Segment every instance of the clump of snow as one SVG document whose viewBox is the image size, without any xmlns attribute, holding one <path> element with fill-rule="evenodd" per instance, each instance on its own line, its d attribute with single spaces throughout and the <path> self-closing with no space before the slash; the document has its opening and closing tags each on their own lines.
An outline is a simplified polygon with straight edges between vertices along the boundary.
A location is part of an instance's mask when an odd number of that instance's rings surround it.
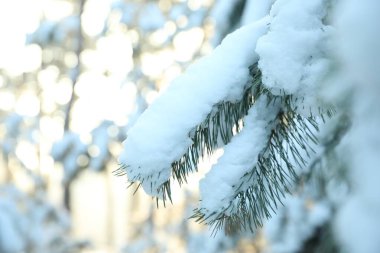
<svg viewBox="0 0 380 253">
<path fill-rule="evenodd" d="M 0 147 L 3 154 L 8 155 L 12 152 L 13 152 L 17 142 L 17 138 L 20 134 L 20 129 L 23 122 L 23 117 L 15 113 L 14 113 L 4 118 L 6 119 L 2 119 L 4 123 L 5 127 L 5 130 L 7 134 L 0 140 Z"/>
<path fill-rule="evenodd" d="M 258 56 L 255 52 L 256 40 L 267 31 L 268 18 L 264 18 L 254 24 L 244 27 L 229 35 L 213 53 L 205 57 L 189 67 L 185 73 L 175 80 L 171 85 L 143 114 L 129 131 L 128 136 L 124 144 L 124 150 L 119 161 L 129 167 L 126 168 L 130 181 L 142 180 L 143 187 L 149 194 L 157 195 L 157 188 L 170 178 L 172 162 L 178 160 L 187 150 L 192 143 L 189 134 L 194 127 L 202 122 L 211 111 L 214 105 L 221 101 L 234 101 L 241 98 L 244 88 L 250 80 L 248 67 L 258 61 Z"/>
<path fill-rule="evenodd" d="M 235 136 L 229 144 L 225 147 L 223 156 L 219 159 L 217 163 L 200 183 L 201 199 L 202 197 L 201 206 L 202 212 L 207 216 L 213 213 L 217 215 L 221 211 L 229 206 L 230 202 L 234 199 L 236 192 L 236 188 L 240 183 L 242 176 L 257 165 L 259 155 L 263 150 L 266 145 L 272 129 L 271 124 L 273 125 L 274 120 L 280 108 L 278 105 L 268 105 L 266 98 L 260 98 L 250 110 L 244 121 L 245 124 L 243 130 Z M 245 186 L 248 187 L 254 182 L 251 182 Z M 244 191 L 244 187 L 240 190 Z"/>
<path fill-rule="evenodd" d="M 331 33 L 331 28 L 323 24 L 322 20 L 326 14 L 326 7 L 325 0 L 279 0 L 274 3 L 270 13 L 272 20 L 269 32 L 258 40 L 256 50 L 260 57 L 259 63 L 259 67 L 262 72 L 262 78 L 263 84 L 275 94 L 280 94 L 284 92 L 287 94 L 295 94 L 301 97 L 314 97 L 307 94 L 315 94 L 317 86 L 323 79 L 330 67 L 330 63 L 326 55 L 327 46 L 326 42 Z M 311 106 L 314 102 L 310 101 Z"/>
<path fill-rule="evenodd" d="M 62 139 L 54 143 L 51 150 L 51 154 L 54 160 L 62 162 L 64 169 L 64 177 L 63 181 L 68 182 L 72 180 L 78 172 L 81 166 L 78 163 L 78 157 L 87 153 L 87 145 L 81 140 L 79 135 L 73 132 L 66 131 Z"/>
<path fill-rule="evenodd" d="M 112 125 L 111 121 L 104 121 L 96 128 L 92 132 L 92 142 L 88 149 L 89 154 L 91 158 L 89 165 L 89 168 L 95 171 L 100 171 L 104 169 L 108 158 L 109 158 L 109 149 L 108 151 L 110 141 L 109 130 Z"/>
</svg>

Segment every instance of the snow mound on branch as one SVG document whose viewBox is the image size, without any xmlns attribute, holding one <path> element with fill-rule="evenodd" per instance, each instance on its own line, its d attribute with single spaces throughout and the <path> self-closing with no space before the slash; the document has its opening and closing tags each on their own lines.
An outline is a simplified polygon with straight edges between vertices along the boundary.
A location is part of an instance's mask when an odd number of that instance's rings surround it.
<svg viewBox="0 0 380 253">
<path fill-rule="evenodd" d="M 227 36 L 219 47 L 217 47 L 211 55 L 205 57 L 189 67 L 187 71 L 173 82 L 169 88 L 146 110 L 133 127 L 129 130 L 127 139 L 124 144 L 124 150 L 120 158 L 120 162 L 128 167 L 126 168 L 129 180 L 134 181 L 140 180 L 145 191 L 152 195 L 158 195 L 157 189 L 170 178 L 172 162 L 178 160 L 187 150 L 192 143 L 189 134 L 194 127 L 202 122 L 211 111 L 214 105 L 221 101 L 235 101 L 241 98 L 244 88 L 250 80 L 248 67 L 259 60 L 255 51 L 257 39 L 267 32 L 269 19 L 267 17 L 251 25 L 246 26 Z"/>
<path fill-rule="evenodd" d="M 262 80 L 265 86 L 277 95 L 284 91 L 287 94 L 298 94 L 303 97 L 314 97 L 306 94 L 315 94 L 317 86 L 326 74 L 329 68 L 330 64 L 326 54 L 328 47 L 326 43 L 328 37 L 331 33 L 331 28 L 323 24 L 323 19 L 326 14 L 326 5 L 325 0 L 277 0 L 273 6 L 270 14 L 273 18 L 270 27 L 270 31 L 258 40 L 256 51 L 260 55 L 259 67 L 262 72 Z"/>
<path fill-rule="evenodd" d="M 245 125 L 242 131 L 234 137 L 230 143 L 225 147 L 223 155 L 217 163 L 200 183 L 200 187 L 202 199 L 201 206 L 207 217 L 212 213 L 217 214 L 225 208 L 229 206 L 236 194 L 236 188 L 244 175 L 246 173 L 257 165 L 259 155 L 266 145 L 272 129 L 270 125 L 272 124 L 280 108 L 275 105 L 268 105 L 267 100 L 261 97 L 249 111 L 244 120 Z M 241 192 L 249 187 L 251 183 L 241 187 Z"/>
</svg>

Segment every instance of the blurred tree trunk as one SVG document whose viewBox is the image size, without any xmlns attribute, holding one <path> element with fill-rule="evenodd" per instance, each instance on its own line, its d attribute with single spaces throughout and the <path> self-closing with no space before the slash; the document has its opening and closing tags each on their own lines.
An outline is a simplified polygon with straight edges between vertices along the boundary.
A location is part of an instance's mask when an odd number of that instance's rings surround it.
<svg viewBox="0 0 380 253">
<path fill-rule="evenodd" d="M 83 43 L 82 20 L 82 16 L 84 8 L 85 2 L 87 0 L 79 0 L 78 17 L 78 23 L 76 43 L 75 47 L 75 51 L 77 59 L 77 63 L 73 70 L 73 74 L 71 76 L 73 85 L 70 99 L 66 109 L 64 127 L 65 132 L 70 130 L 71 114 L 72 108 L 76 98 L 74 90 L 76 84 L 80 75 L 81 71 L 81 66 L 80 55 L 83 49 Z M 69 212 L 71 209 L 70 203 L 71 197 L 71 180 L 64 184 L 64 205 Z"/>
</svg>

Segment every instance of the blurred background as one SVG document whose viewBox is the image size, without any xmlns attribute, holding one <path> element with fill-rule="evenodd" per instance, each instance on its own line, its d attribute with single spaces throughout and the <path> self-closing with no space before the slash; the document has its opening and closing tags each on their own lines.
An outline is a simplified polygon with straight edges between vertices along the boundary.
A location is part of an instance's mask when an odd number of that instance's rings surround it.
<svg viewBox="0 0 380 253">
<path fill-rule="evenodd" d="M 213 161 L 205 161 L 200 165 L 201 171 L 179 190 L 174 190 L 174 204 L 157 209 L 155 202 L 142 191 L 134 192 L 133 186 L 128 189 L 127 177 L 117 177 L 113 173 L 119 166 L 117 159 L 129 127 L 162 90 L 193 61 L 213 49 L 227 33 L 239 25 L 245 1 L 183 0 L 14 0 L 0 2 L 0 228 L 0 253 L 33 252 L 37 253 L 108 252 L 257 252 L 262 244 L 259 239 L 224 237 L 222 233 L 210 237 L 211 231 L 188 218 L 197 204 L 198 180 Z"/>
</svg>

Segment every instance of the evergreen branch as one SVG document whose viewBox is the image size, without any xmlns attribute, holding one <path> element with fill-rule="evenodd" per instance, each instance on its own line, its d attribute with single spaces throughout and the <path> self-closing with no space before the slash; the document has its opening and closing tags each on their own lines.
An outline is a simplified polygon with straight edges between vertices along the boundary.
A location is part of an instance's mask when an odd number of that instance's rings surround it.
<svg viewBox="0 0 380 253">
<path fill-rule="evenodd" d="M 209 113 L 204 121 L 193 129 L 189 134 L 190 138 L 192 139 L 193 143 L 188 149 L 186 153 L 178 160 L 172 163 L 172 178 L 180 184 L 186 183 L 187 176 L 192 172 L 197 171 L 197 166 L 199 161 L 203 156 L 213 154 L 216 149 L 223 145 L 229 143 L 234 135 L 234 129 L 238 133 L 241 129 L 240 120 L 247 115 L 248 111 L 261 94 L 263 94 L 265 90 L 261 84 L 261 74 L 256 63 L 250 67 L 251 83 L 248 85 L 243 94 L 242 99 L 236 102 L 226 101 L 221 102 L 215 105 L 213 110 Z M 171 182 L 170 179 L 159 187 L 158 192 L 164 204 L 167 199 L 171 200 Z"/>
<path fill-rule="evenodd" d="M 261 95 L 267 96 L 269 101 L 274 102 L 280 100 L 282 107 L 275 120 L 275 124 L 266 147 L 260 155 L 256 166 L 243 176 L 241 185 L 236 185 L 236 195 L 226 208 L 217 213 L 207 215 L 200 209 L 196 209 L 192 219 L 212 225 L 216 231 L 224 227 L 225 231 L 229 234 L 241 229 L 253 231 L 254 227 L 262 226 L 263 219 L 271 217 L 271 212 L 275 212 L 285 193 L 290 191 L 289 188 L 297 179 L 293 163 L 301 167 L 306 166 L 305 153 L 308 158 L 313 150 L 309 142 L 318 143 L 314 133 L 318 128 L 313 116 L 305 118 L 296 113 L 298 98 L 294 98 L 290 95 L 275 96 L 261 84 L 261 73 L 256 64 L 249 68 L 253 80 L 247 87 L 240 101 L 234 102 L 227 101 L 216 104 L 204 121 L 193 129 L 189 135 L 193 142 L 184 155 L 178 160 L 172 163 L 172 178 L 182 184 L 186 182 L 186 178 L 191 172 L 196 171 L 199 160 L 205 155 L 211 155 L 217 148 L 230 142 L 236 132 L 241 131 L 241 121 Z M 158 188 L 158 194 L 163 202 L 164 206 L 167 199 L 171 200 L 171 178 Z M 153 175 L 149 178 L 137 178 L 140 184 L 146 180 L 154 180 Z M 125 166 L 121 166 L 116 174 L 124 174 Z M 156 198 L 158 207 L 160 198 Z"/>
<path fill-rule="evenodd" d="M 277 116 L 266 146 L 259 156 L 257 164 L 241 178 L 240 184 L 234 186 L 235 190 L 235 195 L 232 201 L 226 206 L 217 212 L 210 213 L 201 208 L 195 210 L 194 215 L 190 218 L 194 218 L 199 222 L 205 223 L 214 227 L 214 232 L 224 227 L 225 233 L 230 234 L 240 230 L 249 230 L 253 232 L 255 228 L 262 226 L 263 220 L 271 217 L 271 213 L 276 211 L 278 205 L 286 193 L 290 192 L 290 188 L 297 180 L 297 176 L 294 165 L 304 168 L 307 164 L 307 159 L 305 155 L 309 158 L 314 151 L 311 146 L 310 142 L 317 143 L 318 141 L 314 133 L 318 130 L 317 124 L 313 116 L 306 118 L 296 113 L 297 100 L 290 95 L 274 96 L 270 91 L 259 86 L 262 91 L 260 94 L 264 94 L 268 97 L 268 101 L 281 101 L 282 109 Z"/>
<path fill-rule="evenodd" d="M 346 172 L 344 168 L 346 165 L 344 161 L 339 162 L 337 166 L 336 161 L 340 161 L 337 158 L 336 149 L 339 144 L 349 130 L 351 126 L 351 119 L 345 114 L 340 114 L 329 124 L 333 124 L 332 130 L 330 131 L 328 136 L 325 136 L 321 141 L 322 152 L 312 161 L 308 167 L 308 170 L 299 175 L 299 182 L 296 184 L 301 186 L 305 183 L 315 179 L 316 183 L 316 187 L 318 187 L 318 193 L 322 196 L 326 195 L 325 191 L 327 180 L 334 178 L 341 182 L 345 183 L 348 182 Z M 334 161 L 334 166 L 330 166 L 330 161 Z M 332 171 L 331 168 L 336 168 Z"/>
<path fill-rule="evenodd" d="M 189 136 L 192 140 L 192 144 L 181 158 L 172 163 L 172 178 L 180 184 L 186 183 L 187 177 L 191 172 L 197 171 L 197 166 L 199 161 L 203 156 L 212 154 L 217 148 L 230 142 L 235 133 L 234 130 L 238 133 L 241 129 L 240 121 L 247 113 L 254 103 L 265 91 L 261 83 L 261 73 L 256 63 L 250 67 L 251 82 L 247 86 L 242 96 L 242 99 L 236 102 L 227 101 L 223 101 L 215 105 L 213 109 L 207 116 L 203 122 L 190 131 Z M 164 205 L 168 198 L 171 202 L 171 178 L 160 186 L 157 191 Z M 125 175 L 127 165 L 122 165 L 114 173 L 117 175 Z M 134 181 L 139 181 L 139 184 L 145 180 L 150 180 L 153 178 L 144 178 L 135 178 Z M 159 202 L 157 197 L 157 207 Z"/>
</svg>

